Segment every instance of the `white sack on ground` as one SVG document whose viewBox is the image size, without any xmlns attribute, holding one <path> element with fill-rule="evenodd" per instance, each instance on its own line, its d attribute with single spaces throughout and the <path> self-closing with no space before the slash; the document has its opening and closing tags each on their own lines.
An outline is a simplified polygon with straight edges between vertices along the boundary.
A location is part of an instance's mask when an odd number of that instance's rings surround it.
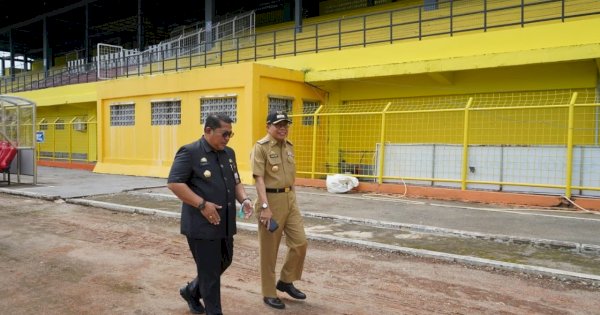
<svg viewBox="0 0 600 315">
<path fill-rule="evenodd" d="M 331 193 L 345 193 L 349 191 L 358 186 L 359 182 L 357 178 L 352 176 L 339 174 L 332 175 L 327 175 L 326 183 L 327 191 Z"/>
</svg>

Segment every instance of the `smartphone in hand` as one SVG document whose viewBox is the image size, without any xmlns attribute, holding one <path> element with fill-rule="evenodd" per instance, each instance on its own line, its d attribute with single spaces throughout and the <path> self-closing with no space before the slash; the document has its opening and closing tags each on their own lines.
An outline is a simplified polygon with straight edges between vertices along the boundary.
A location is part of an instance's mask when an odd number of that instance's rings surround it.
<svg viewBox="0 0 600 315">
<path fill-rule="evenodd" d="M 278 229 L 279 226 L 277 222 L 272 218 L 269 220 L 269 224 L 268 227 L 267 227 L 270 232 L 273 232 Z"/>
</svg>

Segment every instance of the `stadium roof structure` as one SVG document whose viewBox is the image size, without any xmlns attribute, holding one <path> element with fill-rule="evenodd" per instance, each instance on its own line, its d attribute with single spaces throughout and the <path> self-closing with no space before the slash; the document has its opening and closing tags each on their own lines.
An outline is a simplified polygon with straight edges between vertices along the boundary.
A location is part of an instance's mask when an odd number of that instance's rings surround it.
<svg viewBox="0 0 600 315">
<path fill-rule="evenodd" d="M 183 0 L 157 0 L 153 1 L 145 0 L 129 1 L 113 0 L 33 0 L 17 3 L 13 0 L 0 0 L 0 18 L 0 51 L 11 52 L 11 43 L 13 55 L 22 55 L 35 59 L 43 57 L 44 47 L 48 47 L 54 56 L 66 54 L 75 51 L 86 51 L 85 43 L 87 38 L 87 49 L 92 51 L 97 43 L 102 43 L 119 45 L 129 49 L 140 48 L 155 44 L 170 37 L 170 32 L 175 28 L 205 21 L 205 1 Z M 225 15 L 231 12 L 239 12 L 245 10 L 251 10 L 260 3 L 273 1 L 248 1 L 240 0 L 214 1 L 215 16 Z M 44 31 L 47 35 L 47 44 L 44 43 Z"/>
</svg>

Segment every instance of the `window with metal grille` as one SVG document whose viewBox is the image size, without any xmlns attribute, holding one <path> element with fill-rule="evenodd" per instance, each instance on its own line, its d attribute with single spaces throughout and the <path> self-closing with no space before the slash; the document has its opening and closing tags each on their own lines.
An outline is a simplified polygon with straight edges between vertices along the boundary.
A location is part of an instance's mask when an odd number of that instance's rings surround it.
<svg viewBox="0 0 600 315">
<path fill-rule="evenodd" d="M 39 124 L 39 130 L 48 130 L 48 126 L 47 121 L 46 119 L 42 119 Z"/>
<path fill-rule="evenodd" d="M 269 113 L 275 111 L 282 111 L 287 113 L 290 114 L 292 113 L 292 106 L 293 100 L 292 98 L 284 97 L 274 97 L 270 96 L 269 98 L 268 111 Z"/>
<path fill-rule="evenodd" d="M 170 100 L 168 101 L 151 101 L 151 125 L 181 125 L 181 100 Z"/>
<path fill-rule="evenodd" d="M 319 106 L 319 102 L 315 101 L 305 101 L 307 100 L 303 101 L 303 114 L 313 114 L 317 110 Z M 310 126 L 314 124 L 314 117 L 312 116 L 303 116 L 302 120 L 302 124 L 306 126 Z M 317 123 L 318 125 L 318 121 L 317 119 Z"/>
<path fill-rule="evenodd" d="M 135 104 L 115 104 L 110 106 L 110 126 L 131 126 L 135 125 Z"/>
<path fill-rule="evenodd" d="M 64 130 L 65 128 L 64 124 L 64 120 L 63 119 L 59 119 L 55 121 L 55 130 Z"/>
<path fill-rule="evenodd" d="M 201 115 L 200 122 L 203 126 L 207 117 L 212 114 L 224 114 L 228 116 L 232 119 L 234 123 L 237 121 L 237 96 L 218 96 L 214 97 L 204 97 L 200 99 L 200 111 Z"/>
<path fill-rule="evenodd" d="M 438 8 L 438 0 L 425 0 L 424 3 L 423 8 L 424 6 L 425 11 L 437 10 Z"/>
</svg>

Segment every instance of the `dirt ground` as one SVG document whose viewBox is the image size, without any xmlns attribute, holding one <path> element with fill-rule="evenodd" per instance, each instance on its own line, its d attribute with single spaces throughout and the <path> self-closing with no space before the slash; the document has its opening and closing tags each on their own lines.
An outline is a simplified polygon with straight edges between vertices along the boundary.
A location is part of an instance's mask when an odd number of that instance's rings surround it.
<svg viewBox="0 0 600 315">
<path fill-rule="evenodd" d="M 0 314 L 189 314 L 186 303 L 179 297 L 178 288 L 193 277 L 195 267 L 184 237 L 179 235 L 179 220 L 117 212 L 56 202 L 0 194 Z M 483 268 L 478 268 L 321 242 L 310 242 L 303 280 L 295 283 L 308 295 L 307 301 L 295 301 L 284 294 L 280 294 L 287 306 L 284 311 L 271 309 L 263 304 L 259 285 L 257 236 L 253 233 L 241 231 L 235 238 L 234 262 L 222 278 L 222 300 L 225 314 L 526 314 L 600 314 L 600 288 L 587 285 Z"/>
</svg>

